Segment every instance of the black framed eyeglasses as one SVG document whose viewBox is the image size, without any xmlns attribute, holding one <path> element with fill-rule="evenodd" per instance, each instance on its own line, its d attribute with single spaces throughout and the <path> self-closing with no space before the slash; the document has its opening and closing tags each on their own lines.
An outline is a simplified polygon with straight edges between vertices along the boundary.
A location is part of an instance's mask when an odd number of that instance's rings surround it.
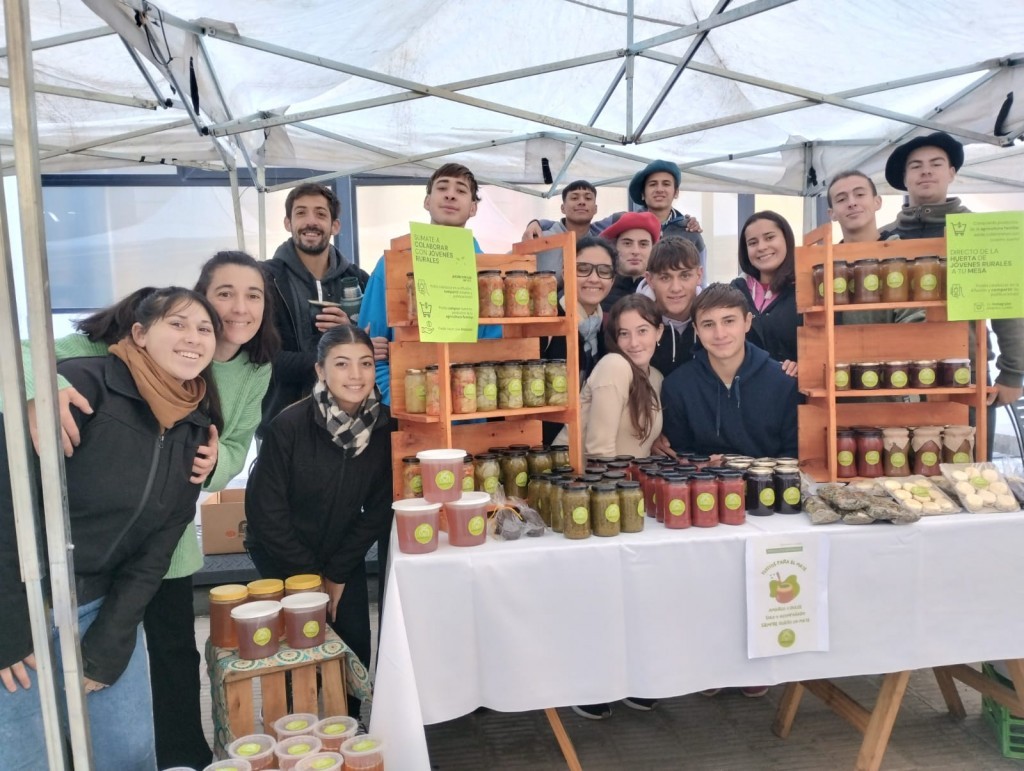
<svg viewBox="0 0 1024 771">
<path fill-rule="evenodd" d="M 590 276 L 596 269 L 598 277 L 605 279 L 613 279 L 614 273 L 612 266 L 603 264 L 599 265 L 579 261 L 576 265 L 576 275 L 581 278 Z"/>
</svg>

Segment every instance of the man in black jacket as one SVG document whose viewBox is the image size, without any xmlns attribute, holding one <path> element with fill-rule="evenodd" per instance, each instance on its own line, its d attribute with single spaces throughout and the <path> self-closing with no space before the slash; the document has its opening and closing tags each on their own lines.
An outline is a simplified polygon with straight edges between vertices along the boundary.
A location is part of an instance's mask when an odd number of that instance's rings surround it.
<svg viewBox="0 0 1024 771">
<path fill-rule="evenodd" d="M 361 294 L 369 278 L 367 273 L 351 263 L 331 244 L 331 238 L 340 231 L 338 198 L 330 188 L 315 183 L 303 183 L 292 190 L 286 200 L 284 226 L 292 235 L 265 265 L 276 296 L 274 323 L 281 335 L 282 347 L 273 364 L 272 383 L 263 402 L 263 418 L 259 433 L 285 407 L 310 393 L 315 380 L 314 368 L 317 344 L 322 333 L 333 326 L 350 323 L 348 315 L 333 303 L 340 303 L 343 296 L 342 284 L 345 278 L 355 278 Z"/>
</svg>

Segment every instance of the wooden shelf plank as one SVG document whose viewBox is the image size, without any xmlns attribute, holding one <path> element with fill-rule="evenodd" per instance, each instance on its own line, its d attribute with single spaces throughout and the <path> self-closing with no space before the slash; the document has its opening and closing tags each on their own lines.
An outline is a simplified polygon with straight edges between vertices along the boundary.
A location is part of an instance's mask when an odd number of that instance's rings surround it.
<svg viewBox="0 0 1024 771">
<path fill-rule="evenodd" d="M 876 389 L 870 390 L 852 389 L 835 392 L 835 399 L 846 399 L 872 397 L 886 397 L 914 395 L 970 395 L 975 393 L 975 389 L 972 385 L 966 387 L 948 388 L 944 387 L 921 389 L 906 388 L 902 389 Z M 827 396 L 827 390 L 823 388 L 811 388 L 801 391 L 811 398 L 823 398 Z"/>
<path fill-rule="evenodd" d="M 935 301 L 913 301 L 902 303 L 862 303 L 832 306 L 832 311 L 839 313 L 859 311 L 912 309 L 917 308 L 943 308 L 947 305 L 945 300 L 937 300 Z M 805 314 L 812 313 L 824 313 L 826 309 L 824 305 L 813 305 L 806 307 L 798 308 L 798 312 Z"/>
</svg>

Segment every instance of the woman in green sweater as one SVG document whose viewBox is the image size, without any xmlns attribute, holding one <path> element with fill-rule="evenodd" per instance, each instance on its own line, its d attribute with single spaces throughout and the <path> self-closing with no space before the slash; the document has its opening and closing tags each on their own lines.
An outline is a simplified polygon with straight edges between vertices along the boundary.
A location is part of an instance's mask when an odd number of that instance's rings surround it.
<svg viewBox="0 0 1024 771">
<path fill-rule="evenodd" d="M 212 428 L 209 443 L 197 453 L 191 482 L 203 484 L 204 492 L 220 491 L 241 471 L 261 415 L 261 403 L 269 385 L 272 359 L 281 343 L 273 322 L 272 293 L 268 293 L 261 264 L 242 251 L 221 251 L 203 265 L 195 290 L 208 298 L 220 317 L 224 329 L 217 341 L 211 372 L 221 395 L 224 429 L 220 435 Z M 203 767 L 211 762 L 212 754 L 202 729 L 199 701 L 200 685 L 199 676 L 200 656 L 195 642 L 191 576 L 204 565 L 194 522 L 188 526 L 173 555 L 171 565 L 159 591 L 147 607 L 144 622 L 151 670 L 158 767 L 181 766 Z M 79 332 L 54 341 L 57 360 L 106 355 L 108 346 L 122 337 L 133 321 L 137 304 L 154 290 L 144 287 L 119 302 L 76 323 Z M 79 439 L 70 406 L 91 414 L 91 406 L 66 380 L 58 377 L 59 401 L 65 455 L 70 456 Z M 26 397 L 33 400 L 34 386 L 26 360 Z M 35 440 L 33 402 L 29 404 L 32 433 Z"/>
</svg>

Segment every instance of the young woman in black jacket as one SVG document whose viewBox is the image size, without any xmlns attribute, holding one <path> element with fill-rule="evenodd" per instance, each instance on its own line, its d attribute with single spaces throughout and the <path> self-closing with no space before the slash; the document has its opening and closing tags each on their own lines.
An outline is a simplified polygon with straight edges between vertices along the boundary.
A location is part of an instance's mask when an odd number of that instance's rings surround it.
<svg viewBox="0 0 1024 771">
<path fill-rule="evenodd" d="M 317 380 L 312 395 L 286 408 L 271 422 L 247 486 L 246 511 L 248 525 L 247 548 L 262 577 L 281 578 L 309 572 L 322 575 L 329 598 L 328 617 L 331 626 L 368 667 L 371 655 L 369 605 L 364 558 L 371 544 L 391 529 L 391 417 L 376 387 L 372 341 L 361 328 L 344 324 L 326 331 L 319 342 L 316 369 Z M 350 713 L 359 716 L 359 700 L 350 699 Z"/>
</svg>

